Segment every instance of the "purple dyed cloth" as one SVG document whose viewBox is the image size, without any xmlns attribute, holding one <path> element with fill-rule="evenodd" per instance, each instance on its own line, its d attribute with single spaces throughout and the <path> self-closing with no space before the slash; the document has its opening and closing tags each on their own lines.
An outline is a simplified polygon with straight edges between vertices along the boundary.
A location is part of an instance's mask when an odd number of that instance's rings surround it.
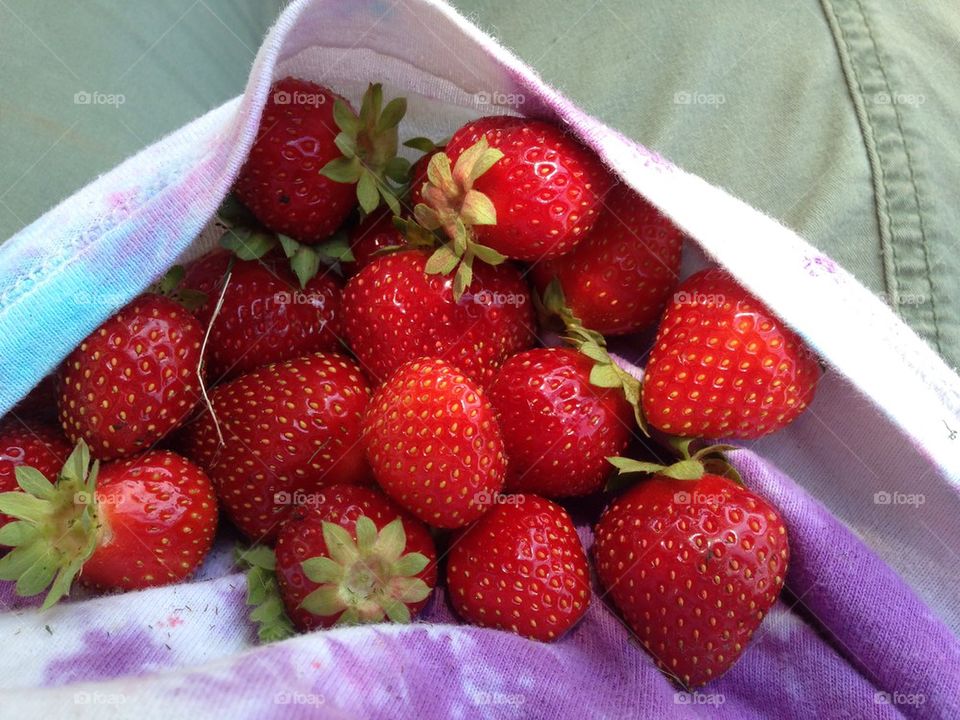
<svg viewBox="0 0 960 720">
<path fill-rule="evenodd" d="M 384 625 L 319 632 L 239 654 L 235 651 L 252 646 L 253 630 L 244 618 L 242 577 L 229 575 L 183 586 L 74 602 L 48 615 L 50 625 L 40 681 L 47 691 L 21 694 L 24 710 L 40 710 L 70 699 L 78 707 L 115 706 L 125 713 L 153 716 L 144 706 L 174 707 L 206 717 L 226 707 L 235 718 L 361 717 L 366 718 L 555 718 L 576 715 L 605 718 L 849 718 L 960 718 L 960 642 L 886 564 L 795 483 L 748 450 L 731 454 L 747 483 L 780 508 L 790 531 L 792 559 L 785 593 L 763 623 L 741 660 L 722 678 L 692 693 L 673 686 L 657 669 L 596 588 L 594 602 L 581 624 L 555 644 L 532 642 L 504 632 L 459 625 L 440 589 L 418 622 L 408 626 Z M 17 619 L 0 615 L 0 636 L 8 636 Z M 189 667 L 185 663 L 201 649 L 205 664 Z M 593 545 L 589 525 L 580 525 L 586 547 Z M 9 657 L 0 664 L 9 673 L 16 672 Z M 70 651 L 48 652 L 66 641 Z"/>
</svg>

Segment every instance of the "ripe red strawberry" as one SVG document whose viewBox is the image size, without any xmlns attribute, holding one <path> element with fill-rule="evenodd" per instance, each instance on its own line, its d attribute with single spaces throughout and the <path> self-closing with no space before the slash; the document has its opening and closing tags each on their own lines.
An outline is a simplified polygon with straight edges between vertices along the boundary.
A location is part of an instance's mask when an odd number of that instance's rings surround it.
<svg viewBox="0 0 960 720">
<path fill-rule="evenodd" d="M 594 551 L 599 579 L 616 606 L 661 669 L 692 689 L 720 676 L 738 659 L 783 586 L 789 555 L 787 536 L 782 519 L 771 505 L 747 489 L 721 476 L 705 474 L 698 480 L 676 480 L 661 476 L 642 481 L 611 504 L 597 525 Z"/>
<path fill-rule="evenodd" d="M 404 365 L 374 395 L 364 422 L 364 436 L 369 460 L 377 481 L 390 496 L 422 521 L 439 528 L 456 528 L 473 521 L 489 509 L 489 499 L 503 488 L 506 465 L 503 441 L 493 408 L 478 386 L 443 360 L 423 358 Z"/>
<path fill-rule="evenodd" d="M 49 607 L 70 590 L 73 580 L 79 576 L 83 583 L 97 588 L 130 590 L 172 583 L 184 579 L 198 567 L 212 546 L 217 524 L 217 505 L 211 482 L 198 467 L 170 451 L 152 451 L 137 457 L 90 467 L 88 450 L 82 440 L 64 465 L 54 485 L 34 468 L 20 468 L 17 473 L 21 488 L 33 496 L 33 502 L 24 504 L 22 491 L 0 494 L 0 508 L 19 519 L 0 530 L 0 542 L 16 548 L 0 560 L 0 579 L 17 580 L 18 595 L 35 595 L 50 587 L 44 606 Z"/>
<path fill-rule="evenodd" d="M 812 402 L 821 367 L 800 338 L 723 270 L 704 270 L 688 278 L 678 288 L 660 324 L 643 381 L 643 411 L 651 426 L 671 435 L 718 438 L 758 438 L 786 427 Z"/>
<path fill-rule="evenodd" d="M 384 105 L 381 85 L 371 85 L 364 97 L 361 112 L 357 115 L 346 100 L 324 87 L 304 80 L 288 77 L 273 84 L 261 119 L 256 140 L 235 184 L 234 192 L 264 226 L 307 244 L 316 243 L 330 235 L 340 227 L 358 202 L 365 213 L 372 213 L 382 197 L 395 213 L 399 213 L 396 184 L 405 181 L 410 164 L 396 155 L 398 143 L 398 125 L 406 110 L 405 99 L 397 98 Z"/>
<path fill-rule="evenodd" d="M 448 214 L 459 215 L 461 220 L 472 229 L 475 241 L 508 257 L 528 261 L 537 261 L 569 252 L 588 234 L 597 219 L 602 199 L 615 181 L 596 155 L 558 127 L 542 121 L 508 116 L 491 116 L 470 122 L 454 133 L 444 150 L 449 165 L 456 166 L 459 159 L 482 140 L 497 152 L 478 167 L 471 167 L 469 172 L 431 173 L 430 184 L 420 189 L 424 203 L 434 211 L 449 235 L 454 227 L 444 219 Z M 488 218 L 471 199 L 471 192 L 486 195 L 495 210 L 495 218 Z"/>
<path fill-rule="evenodd" d="M 406 245 L 406 240 L 393 224 L 393 215 L 387 211 L 382 213 L 368 216 L 354 227 L 349 234 L 350 248 L 354 257 L 354 261 L 341 263 L 346 275 L 353 276 L 370 264 L 383 253 L 377 253 L 384 248 L 402 246 Z"/>
<path fill-rule="evenodd" d="M 305 631 L 326 627 L 384 621 L 407 622 L 423 608 L 437 580 L 437 555 L 432 538 L 427 528 L 380 492 L 366 487 L 339 485 L 322 490 L 311 504 L 295 508 L 281 527 L 276 546 L 276 570 L 280 591 L 288 615 L 298 629 Z"/>
<path fill-rule="evenodd" d="M 96 458 L 103 460 L 129 456 L 146 450 L 178 426 L 195 407 L 201 395 L 198 377 L 203 331 L 198 321 L 182 306 L 170 299 L 155 294 L 145 294 L 135 299 L 88 336 L 66 359 L 59 370 L 59 417 L 67 437 L 73 442 L 84 439 Z"/>
<path fill-rule="evenodd" d="M 286 259 L 278 254 L 271 254 L 259 260 L 242 261 L 222 249 L 204 256 L 187 266 L 182 287 L 205 293 L 208 300 L 194 312 L 204 329 L 210 324 L 229 263 L 233 259 L 229 280 L 222 305 L 210 331 L 205 353 L 208 376 L 213 380 L 236 376 L 266 364 L 286 360 L 313 352 L 332 351 L 339 348 L 341 289 L 336 279 L 328 274 L 319 274 L 301 288 Z"/>
<path fill-rule="evenodd" d="M 336 231 L 356 205 L 356 191 L 353 185 L 335 181 L 319 173 L 328 162 L 343 156 L 334 141 L 339 131 L 334 118 L 334 104 L 337 99 L 347 102 L 327 88 L 308 81 L 287 77 L 272 85 L 261 119 L 256 140 L 234 186 L 234 192 L 260 222 L 275 232 L 286 234 L 305 244 L 319 242 Z"/>
<path fill-rule="evenodd" d="M 577 623 L 587 610 L 591 597 L 589 570 L 584 550 L 570 517 L 560 506 L 534 495 L 512 495 L 501 497 L 494 508 L 453 540 L 449 554 L 447 580 L 450 598 L 458 614 L 472 624 L 506 630 L 538 640 L 547 641 L 557 639 Z"/>
<path fill-rule="evenodd" d="M 485 385 L 505 358 L 532 345 L 534 324 L 532 303 L 526 286 L 516 269 L 508 265 L 493 266 L 477 265 L 471 285 L 458 302 L 453 297 L 453 280 L 446 276 L 425 274 L 427 254 L 412 249 L 378 258 L 348 282 L 343 295 L 344 328 L 349 345 L 371 377 L 383 381 L 406 361 L 426 356 L 442 358 L 456 366 L 476 382 Z"/>
<path fill-rule="evenodd" d="M 220 445 L 216 423 L 207 410 L 185 430 L 184 452 L 209 473 L 225 511 L 240 531 L 255 541 L 271 542 L 291 507 L 330 484 L 363 482 L 370 479 L 361 441 L 362 420 L 369 398 L 369 386 L 354 361 L 340 355 L 320 353 L 275 364 L 267 365 L 215 388 L 209 397 L 225 443 Z"/>
<path fill-rule="evenodd" d="M 537 264 L 533 269 L 534 278 L 541 294 L 554 277 L 558 278 L 570 309 L 586 327 L 605 335 L 626 334 L 645 329 L 655 323 L 678 279 L 683 233 L 666 217 L 628 186 L 620 185 L 608 194 L 593 230 L 568 254 Z"/>
<path fill-rule="evenodd" d="M 19 490 L 15 474 L 15 468 L 22 466 L 34 467 L 47 477 L 54 477 L 70 453 L 71 447 L 64 437 L 59 427 L 49 423 L 16 417 L 11 414 L 0 421 L 0 493 Z M 12 519 L 0 513 L 0 528 Z"/>
<path fill-rule="evenodd" d="M 489 389 L 489 397 L 497 411 L 508 459 L 507 492 L 529 492 L 556 497 L 587 494 L 600 490 L 612 469 L 605 458 L 621 454 L 628 445 L 635 422 L 632 409 L 619 388 L 603 388 L 590 384 L 590 375 L 594 362 L 580 353 L 569 349 L 552 348 L 530 350 L 510 357 L 499 370 Z"/>
</svg>

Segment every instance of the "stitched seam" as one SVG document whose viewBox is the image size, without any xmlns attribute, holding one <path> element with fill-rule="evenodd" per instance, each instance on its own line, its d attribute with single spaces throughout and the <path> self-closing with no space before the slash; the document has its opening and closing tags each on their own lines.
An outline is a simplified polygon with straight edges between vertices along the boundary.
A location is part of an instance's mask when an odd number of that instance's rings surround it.
<svg viewBox="0 0 960 720">
<path fill-rule="evenodd" d="M 900 291 L 899 278 L 896 271 L 897 261 L 897 248 L 892 239 L 892 220 L 888 208 L 885 169 L 879 155 L 876 143 L 876 130 L 866 109 L 863 100 L 865 92 L 860 75 L 851 58 L 852 52 L 846 31 L 833 10 L 832 0 L 821 0 L 821 6 L 834 36 L 842 69 L 848 81 L 848 90 L 860 128 L 868 163 L 873 177 L 873 192 L 883 258 L 884 275 L 888 291 L 892 289 L 898 296 Z"/>
<path fill-rule="evenodd" d="M 928 244 L 918 185 L 917 186 L 913 163 L 902 121 L 902 116 L 897 103 L 893 101 L 892 106 L 896 118 L 898 131 L 903 144 L 907 167 L 917 209 L 917 215 L 922 243 L 922 252 L 931 307 L 931 313 L 933 324 L 935 345 L 942 355 L 940 328 L 934 291 Z M 891 87 L 884 65 L 881 60 L 879 48 L 868 16 L 863 6 L 862 0 L 856 0 L 863 19 L 864 25 L 874 50 L 877 60 L 877 65 L 888 91 Z"/>
</svg>

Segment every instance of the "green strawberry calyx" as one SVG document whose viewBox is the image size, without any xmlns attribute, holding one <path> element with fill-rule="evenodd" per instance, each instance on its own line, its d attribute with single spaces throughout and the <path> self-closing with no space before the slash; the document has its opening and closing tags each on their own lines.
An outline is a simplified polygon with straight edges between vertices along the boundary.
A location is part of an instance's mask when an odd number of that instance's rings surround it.
<svg viewBox="0 0 960 720">
<path fill-rule="evenodd" d="M 397 154 L 399 142 L 398 126 L 406 113 L 406 99 L 401 97 L 392 99 L 384 107 L 382 85 L 370 84 L 363 97 L 359 114 L 354 112 L 347 103 L 338 98 L 333 107 L 334 120 L 340 131 L 334 140 L 343 156 L 330 161 L 320 170 L 321 174 L 336 182 L 356 184 L 357 196 L 362 211 L 368 215 L 374 212 L 382 200 L 395 215 L 400 214 L 399 198 L 408 179 L 410 168 L 410 162 Z"/>
<path fill-rule="evenodd" d="M 21 596 L 34 596 L 50 588 L 41 608 L 46 610 L 67 594 L 85 562 L 93 555 L 97 545 L 99 526 L 95 490 L 99 464 L 95 460 L 91 466 L 88 446 L 81 439 L 66 461 L 55 483 L 51 483 L 40 471 L 28 466 L 16 467 L 15 472 L 20 490 L 0 493 L 0 511 L 14 518 L 0 529 L 0 544 L 13 548 L 0 562 L 0 580 L 16 580 L 15 592 Z"/>
<path fill-rule="evenodd" d="M 248 618 L 257 625 L 258 638 L 261 642 L 266 643 L 282 640 L 295 635 L 295 629 L 292 622 L 286 613 L 275 572 L 276 564 L 275 554 L 271 548 L 265 546 L 257 545 L 249 548 L 237 548 L 236 555 L 237 565 L 246 570 L 247 588 L 246 605 L 253 607 Z"/>
<path fill-rule="evenodd" d="M 297 277 L 302 290 L 317 275 L 321 267 L 340 262 L 354 261 L 348 238 L 344 232 L 338 231 L 322 243 L 314 245 L 303 244 L 283 234 L 276 234 L 261 227 L 235 197 L 231 195 L 224 200 L 218 213 L 218 221 L 225 231 L 219 242 L 222 247 L 233 253 L 236 259 L 246 261 L 259 260 L 279 246 L 290 261 L 291 269 Z"/>
<path fill-rule="evenodd" d="M 694 451 L 691 449 L 695 440 L 691 438 L 680 438 L 670 437 L 667 442 L 680 456 L 674 463 L 664 464 L 616 456 L 606 458 L 608 462 L 616 468 L 619 476 L 630 475 L 639 473 L 662 476 L 677 480 L 692 481 L 698 480 L 706 474 L 720 475 L 743 485 L 742 480 L 738 473 L 725 457 L 724 453 L 738 448 L 732 445 L 720 444 L 707 445 Z"/>
<path fill-rule="evenodd" d="M 476 242 L 472 229 L 476 225 L 494 225 L 497 221 L 497 212 L 489 196 L 475 189 L 473 184 L 504 156 L 501 151 L 490 147 L 486 137 L 482 137 L 479 141 L 462 153 L 453 166 L 446 152 L 438 152 L 432 156 L 427 168 L 427 178 L 421 192 L 424 201 L 414 207 L 414 215 L 422 237 L 426 240 L 430 233 L 440 233 L 443 239 L 428 260 L 425 270 L 429 274 L 447 275 L 454 272 L 454 297 L 457 301 L 471 284 L 473 275 L 473 264 L 476 259 L 492 265 L 502 264 L 507 258 L 494 249 Z M 402 229 L 411 240 L 411 228 L 408 222 Z"/>
<path fill-rule="evenodd" d="M 177 302 L 192 312 L 206 303 L 208 299 L 207 294 L 201 291 L 182 287 L 181 285 L 185 275 L 185 268 L 179 264 L 171 267 L 163 276 L 148 287 L 147 292 L 165 296 Z"/>
<path fill-rule="evenodd" d="M 582 322 L 567 305 L 561 284 L 556 277 L 545 290 L 540 304 L 545 312 L 559 318 L 564 325 L 565 339 L 579 351 L 594 362 L 590 375 L 591 384 L 604 388 L 620 388 L 625 398 L 633 409 L 637 425 L 646 436 L 650 437 L 650 432 L 641 408 L 640 396 L 641 392 L 641 382 L 615 361 L 608 351 L 604 335 L 585 327 Z"/>
<path fill-rule="evenodd" d="M 321 585 L 304 599 L 301 606 L 315 615 L 328 616 L 339 614 L 336 625 L 355 625 L 382 621 L 385 617 L 394 622 L 407 623 L 411 618 L 408 606 L 424 600 L 432 589 L 418 576 L 427 566 L 430 560 L 422 553 L 405 553 L 406 537 L 401 518 L 396 518 L 378 531 L 373 521 L 364 515 L 356 520 L 356 540 L 339 524 L 323 522 L 322 531 L 328 555 L 311 558 L 301 564 L 308 579 Z"/>
</svg>

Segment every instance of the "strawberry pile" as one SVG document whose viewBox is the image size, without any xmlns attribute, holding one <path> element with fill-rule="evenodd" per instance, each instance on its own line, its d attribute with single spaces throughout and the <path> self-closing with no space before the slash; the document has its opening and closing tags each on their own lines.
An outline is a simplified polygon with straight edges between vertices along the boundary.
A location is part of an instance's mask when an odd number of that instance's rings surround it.
<svg viewBox="0 0 960 720">
<path fill-rule="evenodd" d="M 371 84 L 358 111 L 330 88 L 288 77 L 274 85 L 251 153 L 218 217 L 223 247 L 172 271 L 93 331 L 0 426 L 0 544 L 10 548 L 0 560 L 0 579 L 14 580 L 21 596 L 44 593 L 49 607 L 79 582 L 100 590 L 127 590 L 180 581 L 194 572 L 212 547 L 220 512 L 249 542 L 238 550 L 261 639 L 275 640 L 299 631 L 369 622 L 407 622 L 425 607 L 438 583 L 465 622 L 550 642 L 564 636 L 599 599 L 612 604 L 662 671 L 688 688 L 716 679 L 736 661 L 782 589 L 789 558 L 788 532 L 777 509 L 746 487 L 723 457 L 731 440 L 755 439 L 786 427 L 810 404 L 822 368 L 802 340 L 722 269 L 706 269 L 678 284 L 683 233 L 608 170 L 593 152 L 552 123 L 517 117 L 484 117 L 466 124 L 441 145 L 417 137 L 404 144 L 424 154 L 414 164 L 397 153 L 406 102 Z M 607 337 L 639 334 L 659 324 L 642 379 L 628 372 L 607 350 Z M 608 508 L 596 521 L 592 554 L 600 590 L 592 588 L 589 555 L 571 519 L 597 505 L 583 498 L 606 492 Z"/>
</svg>

